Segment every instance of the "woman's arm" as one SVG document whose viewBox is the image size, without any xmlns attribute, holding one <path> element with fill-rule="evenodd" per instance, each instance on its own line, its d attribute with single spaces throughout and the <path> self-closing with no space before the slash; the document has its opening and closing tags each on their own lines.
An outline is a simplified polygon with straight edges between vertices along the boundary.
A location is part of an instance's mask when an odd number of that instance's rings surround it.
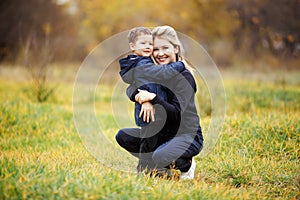
<svg viewBox="0 0 300 200">
<path fill-rule="evenodd" d="M 153 105 L 158 104 L 162 106 L 165 110 L 167 114 L 167 121 L 173 123 L 180 123 L 181 117 L 181 111 L 180 104 L 177 98 L 174 95 L 173 97 L 169 102 L 165 100 L 158 96 L 156 96 L 151 102 Z"/>
<path fill-rule="evenodd" d="M 126 90 L 126 94 L 131 101 L 136 102 L 135 100 L 135 96 L 138 94 L 138 90 L 136 89 L 138 89 L 135 84 L 130 84 L 127 88 Z"/>
<path fill-rule="evenodd" d="M 155 104 L 159 104 L 163 106 L 167 113 L 168 117 L 170 120 L 178 123 L 179 122 L 181 113 L 185 111 L 190 104 L 193 103 L 194 96 L 196 91 L 196 86 L 195 81 L 191 73 L 186 70 L 186 71 L 182 72 L 180 76 L 177 76 L 176 80 L 176 84 L 174 88 L 172 90 L 173 94 L 168 96 L 172 96 L 171 100 L 166 101 L 158 96 L 152 93 L 152 94 L 147 91 L 143 90 L 140 90 L 135 96 L 135 100 L 140 103 L 147 102 L 145 101 L 150 101 L 153 105 Z"/>
</svg>

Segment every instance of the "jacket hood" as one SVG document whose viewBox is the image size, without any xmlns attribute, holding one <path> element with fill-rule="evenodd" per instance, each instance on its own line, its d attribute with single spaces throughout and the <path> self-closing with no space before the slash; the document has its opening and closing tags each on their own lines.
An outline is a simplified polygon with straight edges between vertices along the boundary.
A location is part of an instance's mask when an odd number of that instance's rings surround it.
<svg viewBox="0 0 300 200">
<path fill-rule="evenodd" d="M 134 69 L 139 61 L 142 57 L 141 57 L 134 55 L 129 55 L 125 58 L 123 58 L 119 60 L 120 67 L 120 71 L 119 73 L 121 77 L 124 82 L 130 84 L 134 83 Z"/>
</svg>

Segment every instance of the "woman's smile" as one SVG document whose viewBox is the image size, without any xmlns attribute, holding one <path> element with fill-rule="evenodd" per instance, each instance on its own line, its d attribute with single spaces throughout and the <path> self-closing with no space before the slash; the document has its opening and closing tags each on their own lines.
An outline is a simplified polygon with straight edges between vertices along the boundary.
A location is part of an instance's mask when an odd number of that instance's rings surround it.
<svg viewBox="0 0 300 200">
<path fill-rule="evenodd" d="M 168 40 L 162 38 L 156 37 L 154 40 L 154 44 L 153 53 L 154 59 L 160 64 L 168 64 L 172 62 L 176 62 L 176 53 L 178 53 L 178 49 L 173 46 Z"/>
<path fill-rule="evenodd" d="M 163 56 L 165 57 L 157 57 L 157 61 L 162 64 L 163 63 L 167 60 L 167 56 Z"/>
</svg>

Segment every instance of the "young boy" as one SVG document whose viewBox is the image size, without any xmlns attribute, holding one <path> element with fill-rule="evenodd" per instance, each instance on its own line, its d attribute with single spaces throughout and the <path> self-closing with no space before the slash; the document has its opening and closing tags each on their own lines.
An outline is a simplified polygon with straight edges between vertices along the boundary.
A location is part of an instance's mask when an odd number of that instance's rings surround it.
<svg viewBox="0 0 300 200">
<path fill-rule="evenodd" d="M 133 53 L 119 60 L 121 70 L 120 71 L 120 75 L 123 81 L 130 84 L 127 90 L 127 95 L 130 97 L 134 97 L 133 91 L 137 92 L 136 88 L 149 91 L 156 94 L 165 100 L 167 100 L 167 95 L 164 87 L 156 82 L 162 83 L 162 82 L 172 78 L 185 69 L 184 63 L 180 61 L 168 64 L 169 65 L 155 65 L 150 57 L 153 50 L 153 40 L 151 32 L 148 28 L 138 27 L 131 29 L 128 35 L 129 45 Z M 157 130 L 158 126 L 163 126 L 164 121 L 165 121 L 156 116 L 155 122 L 148 123 L 143 120 L 143 117 L 140 117 L 141 105 L 135 101 L 135 106 L 134 113 L 136 125 L 141 127 L 141 146 L 139 158 L 140 158 L 138 169 L 138 171 L 142 171 L 147 168 L 153 168 L 156 166 L 151 166 L 151 153 L 149 156 L 149 152 L 153 152 L 156 147 L 157 136 L 153 135 Z M 151 74 L 146 72 L 151 68 Z M 132 99 L 130 100 L 134 101 L 136 100 Z"/>
</svg>

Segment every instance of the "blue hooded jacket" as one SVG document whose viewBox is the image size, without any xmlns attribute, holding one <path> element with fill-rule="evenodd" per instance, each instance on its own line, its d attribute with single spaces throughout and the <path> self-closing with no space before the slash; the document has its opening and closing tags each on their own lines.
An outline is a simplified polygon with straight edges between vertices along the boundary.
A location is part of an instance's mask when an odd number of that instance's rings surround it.
<svg viewBox="0 0 300 200">
<path fill-rule="evenodd" d="M 169 79 L 173 78 L 185 69 L 184 65 L 181 61 L 172 63 L 165 65 L 155 65 L 150 57 L 145 57 L 134 55 L 128 55 L 127 57 L 119 60 L 120 67 L 120 71 L 119 73 L 121 77 L 124 82 L 130 84 L 127 90 L 128 91 L 136 92 L 136 88 L 149 91 L 149 92 L 154 93 L 158 96 L 164 100 L 167 100 L 167 94 L 164 86 L 160 85 L 162 82 L 166 82 Z M 141 110 L 141 105 L 135 102 L 135 108 L 134 113 L 136 125 L 143 127 L 149 123 L 143 121 L 139 114 Z M 144 73 L 149 70 L 152 73 Z M 134 97 L 135 95 L 130 94 L 132 95 L 127 96 L 130 96 Z"/>
</svg>

